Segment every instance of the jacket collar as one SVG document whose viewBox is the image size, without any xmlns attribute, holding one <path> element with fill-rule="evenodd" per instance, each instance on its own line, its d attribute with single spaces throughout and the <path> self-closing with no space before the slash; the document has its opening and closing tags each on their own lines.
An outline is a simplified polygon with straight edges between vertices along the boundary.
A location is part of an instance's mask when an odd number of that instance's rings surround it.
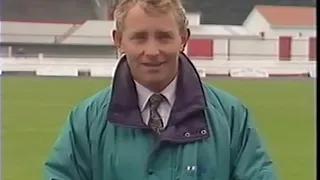
<svg viewBox="0 0 320 180">
<path fill-rule="evenodd" d="M 148 103 L 148 101 L 152 94 L 155 94 L 147 88 L 137 82 L 135 82 L 137 93 L 138 95 L 139 107 L 141 111 L 142 112 L 146 107 Z M 176 85 L 177 77 L 175 77 L 165 88 L 165 89 L 160 92 L 165 98 L 167 103 L 172 107 L 175 100 L 176 94 L 175 95 L 176 89 Z"/>
<path fill-rule="evenodd" d="M 204 113 L 206 107 L 206 103 L 199 75 L 191 62 L 185 54 L 181 53 L 179 60 L 179 71 L 176 90 L 176 99 L 172 108 L 167 129 L 161 134 L 163 140 L 182 142 L 187 141 L 192 141 L 208 137 L 208 129 Z M 129 67 L 124 55 L 120 60 L 116 68 L 115 74 L 112 86 L 112 92 L 108 112 L 108 121 L 117 125 L 135 128 L 149 128 L 143 122 L 142 120 L 138 103 L 137 92 L 134 81 L 131 75 Z"/>
</svg>

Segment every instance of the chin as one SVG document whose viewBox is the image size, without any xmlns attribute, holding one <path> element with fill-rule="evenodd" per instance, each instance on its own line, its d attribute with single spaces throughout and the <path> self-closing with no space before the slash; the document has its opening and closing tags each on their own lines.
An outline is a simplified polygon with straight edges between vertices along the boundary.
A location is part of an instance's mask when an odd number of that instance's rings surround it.
<svg viewBox="0 0 320 180">
<path fill-rule="evenodd" d="M 142 85 L 143 85 L 152 91 L 156 92 L 160 92 L 161 91 L 166 87 L 169 82 L 168 81 L 168 76 L 166 76 L 163 74 L 153 74 L 147 73 L 142 76 L 141 77 L 141 81 Z"/>
<path fill-rule="evenodd" d="M 165 79 L 165 78 L 160 76 L 154 75 L 147 75 L 147 78 L 146 76 L 145 81 L 153 84 L 154 83 L 160 83 L 164 81 Z"/>
<path fill-rule="evenodd" d="M 148 74 L 143 77 L 143 78 L 146 83 L 155 84 L 159 83 L 163 83 L 166 79 L 167 78 L 162 75 L 153 74 Z"/>
</svg>

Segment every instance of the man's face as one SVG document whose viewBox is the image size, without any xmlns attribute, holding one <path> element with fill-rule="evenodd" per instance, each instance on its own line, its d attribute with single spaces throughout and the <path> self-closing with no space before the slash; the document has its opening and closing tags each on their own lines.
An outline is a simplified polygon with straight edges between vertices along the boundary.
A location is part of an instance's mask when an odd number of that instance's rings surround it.
<svg viewBox="0 0 320 180">
<path fill-rule="evenodd" d="M 132 74 L 136 81 L 145 86 L 150 86 L 156 88 L 164 88 L 176 75 L 178 68 L 178 57 L 185 44 L 189 37 L 189 33 L 182 35 L 180 32 L 179 25 L 173 13 L 161 14 L 156 12 L 151 14 L 146 13 L 139 5 L 137 5 L 130 9 L 123 23 L 123 28 L 121 32 L 115 32 L 113 33 L 115 41 L 121 52 L 126 54 L 127 60 Z"/>
</svg>

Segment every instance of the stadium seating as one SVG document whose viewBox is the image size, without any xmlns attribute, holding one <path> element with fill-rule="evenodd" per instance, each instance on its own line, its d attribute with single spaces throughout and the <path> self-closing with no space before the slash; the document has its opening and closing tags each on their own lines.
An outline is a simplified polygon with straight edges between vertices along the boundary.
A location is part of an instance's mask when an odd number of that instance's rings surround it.
<svg viewBox="0 0 320 180">
<path fill-rule="evenodd" d="M 1 13 L 1 19 L 7 21 L 20 21 L 43 22 L 63 22 L 74 23 L 81 22 L 87 20 L 92 20 L 97 19 L 94 9 L 90 0 L 2 0 L 1 5 L 2 12 Z"/>
<path fill-rule="evenodd" d="M 88 20 L 93 20 L 98 19 L 95 7 L 93 5 L 91 0 L 2 0 L 2 20 L 7 21 L 47 22 L 78 23 Z M 241 25 L 254 6 L 258 4 L 263 5 L 279 5 L 302 6 L 315 6 L 315 0 L 241 0 L 243 1 L 233 0 L 182 0 L 186 8 L 187 12 L 201 12 L 201 24 L 218 24 Z M 12 43 L 10 44 L 1 44 L 1 56 L 3 57 L 8 55 L 8 46 L 12 47 L 12 51 L 10 53 L 15 56 L 19 48 L 23 47 L 25 52 L 24 56 L 29 57 L 37 57 L 41 53 L 45 54 L 45 57 L 62 57 L 66 58 L 70 57 L 79 58 L 102 58 L 115 57 L 116 51 L 113 46 L 81 46 L 69 45 L 68 47 L 60 45 L 49 45 L 26 44 L 20 45 L 16 43 Z"/>
<path fill-rule="evenodd" d="M 50 57 L 63 58 L 102 58 L 115 57 L 116 55 L 116 50 L 114 46 L 93 46 L 85 45 L 81 46 L 59 45 L 39 45 L 35 44 L 21 45 L 17 44 L 15 45 L 12 44 L 8 45 L 2 45 L 0 50 L 4 51 L 1 54 L 2 57 L 6 57 L 8 54 L 8 47 L 11 46 L 12 48 L 12 56 L 15 57 L 19 56 L 18 51 L 19 48 L 23 47 L 24 52 L 23 56 L 26 57 L 38 57 L 39 53 L 43 53 L 45 57 L 50 58 Z"/>
</svg>

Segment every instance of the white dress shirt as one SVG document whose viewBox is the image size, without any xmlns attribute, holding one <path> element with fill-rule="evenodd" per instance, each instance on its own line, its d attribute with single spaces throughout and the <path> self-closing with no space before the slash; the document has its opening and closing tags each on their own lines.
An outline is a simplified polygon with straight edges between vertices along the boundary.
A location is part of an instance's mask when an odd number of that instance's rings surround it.
<svg viewBox="0 0 320 180">
<path fill-rule="evenodd" d="M 166 97 L 166 100 L 162 102 L 161 103 L 158 108 L 159 113 L 162 118 L 164 127 L 166 127 L 167 126 L 172 107 L 176 97 L 175 93 L 176 89 L 176 85 L 177 79 L 176 77 L 162 92 L 159 92 Z M 147 106 L 149 98 L 154 92 L 151 91 L 137 82 L 135 81 L 138 98 L 139 107 L 141 112 L 142 119 L 145 124 L 148 125 L 150 111 L 149 106 Z"/>
</svg>

